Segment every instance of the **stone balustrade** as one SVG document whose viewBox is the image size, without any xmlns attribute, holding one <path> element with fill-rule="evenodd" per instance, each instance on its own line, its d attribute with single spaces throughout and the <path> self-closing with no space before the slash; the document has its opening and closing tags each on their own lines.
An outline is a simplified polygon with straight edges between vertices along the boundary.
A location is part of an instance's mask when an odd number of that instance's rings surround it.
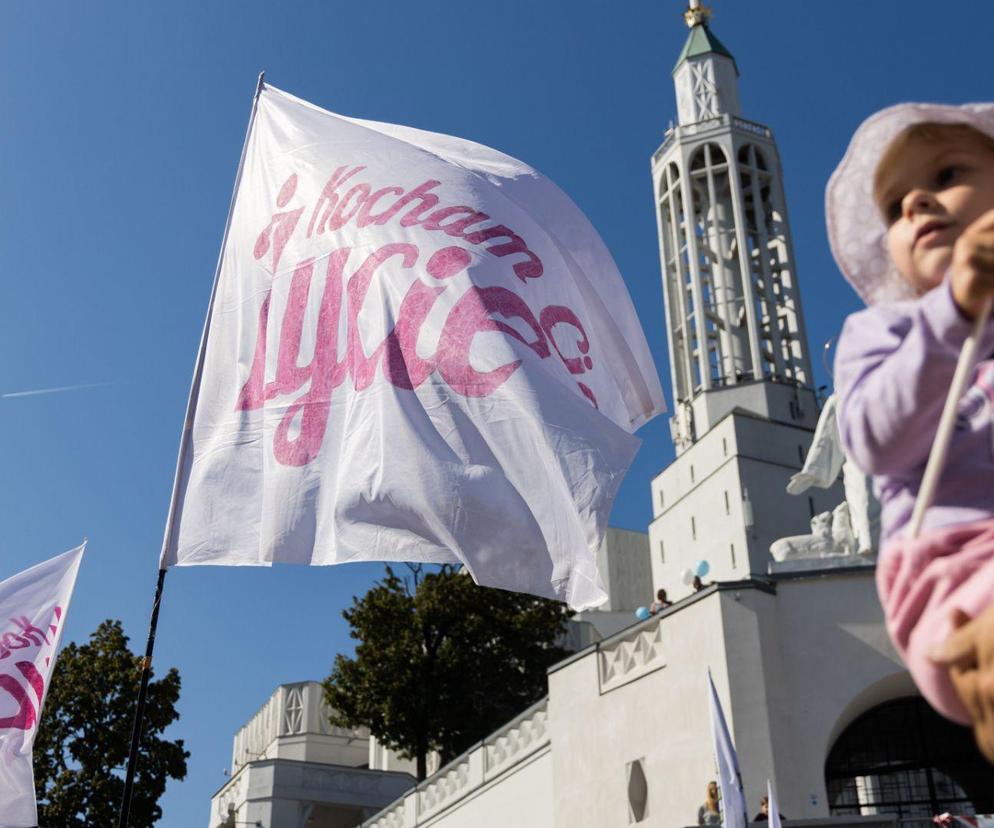
<svg viewBox="0 0 994 828">
<path fill-rule="evenodd" d="M 465 797 L 494 781 L 530 757 L 549 746 L 547 697 L 522 713 L 486 739 L 441 769 L 369 820 L 363 823 L 362 828 L 412 828 L 448 809 Z"/>
</svg>

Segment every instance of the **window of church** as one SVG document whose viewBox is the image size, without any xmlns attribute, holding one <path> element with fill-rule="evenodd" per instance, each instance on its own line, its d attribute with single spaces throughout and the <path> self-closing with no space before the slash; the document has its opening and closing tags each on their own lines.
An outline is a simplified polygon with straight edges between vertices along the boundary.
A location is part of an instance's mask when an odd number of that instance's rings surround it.
<svg viewBox="0 0 994 828">
<path fill-rule="evenodd" d="M 726 516 L 730 515 L 730 503 L 729 499 L 728 490 L 724 491 L 724 496 L 725 512 Z"/>
<path fill-rule="evenodd" d="M 643 821 L 648 814 L 647 804 L 648 800 L 648 785 L 643 766 L 643 759 L 639 759 L 627 764 L 627 788 L 629 811 L 629 825 Z"/>
<path fill-rule="evenodd" d="M 970 731 L 943 719 L 918 696 L 892 700 L 873 708 L 859 717 L 845 729 L 832 748 L 825 765 L 825 780 L 831 817 L 892 812 L 905 824 L 920 820 L 922 825 L 930 824 L 932 815 L 942 813 L 969 814 L 994 812 L 994 787 L 990 782 L 990 770 L 974 746 Z"/>
<path fill-rule="evenodd" d="M 659 501 L 659 506 L 661 509 L 665 507 L 665 498 L 664 493 L 661 488 L 658 493 Z"/>
<path fill-rule="evenodd" d="M 696 267 L 698 310 L 702 315 L 701 331 L 704 341 L 698 349 L 698 359 L 705 374 L 706 387 L 719 387 L 735 383 L 753 371 L 745 319 L 745 290 L 738 248 L 735 199 L 731 187 L 729 163 L 723 149 L 716 143 L 709 143 L 697 148 L 690 160 L 691 225 L 693 229 L 692 244 Z"/>
<path fill-rule="evenodd" d="M 735 547 L 733 542 L 730 546 L 730 550 L 732 567 L 735 568 L 736 566 L 736 560 Z"/>
<path fill-rule="evenodd" d="M 802 466 L 804 465 L 805 457 L 804 451 L 802 445 L 798 444 L 798 454 L 799 462 Z"/>
<path fill-rule="evenodd" d="M 743 164 L 750 164 L 750 152 L 754 153 L 755 165 L 759 170 L 766 171 L 769 169 L 764 155 L 760 149 L 754 145 L 748 144 L 744 144 L 740 149 L 738 155 L 739 162 Z"/>
<path fill-rule="evenodd" d="M 661 563 L 665 564 L 665 551 L 664 542 L 661 540 L 659 544 L 660 557 Z"/>
<path fill-rule="evenodd" d="M 722 442 L 723 456 L 727 457 L 728 453 L 727 443 L 727 439 L 723 437 Z"/>
<path fill-rule="evenodd" d="M 691 483 L 695 483 L 695 474 L 693 465 L 692 464 L 689 466 L 689 470 Z"/>
<path fill-rule="evenodd" d="M 812 519 L 815 515 L 815 508 L 813 500 L 813 497 L 809 496 L 808 499 L 809 511 L 809 515 Z"/>
<path fill-rule="evenodd" d="M 749 267 L 753 296 L 756 303 L 755 318 L 760 321 L 757 333 L 762 343 L 761 375 L 777 381 L 804 383 L 807 378 L 806 358 L 798 327 L 798 305 L 792 265 L 788 255 L 789 242 L 782 197 L 775 178 L 762 151 L 756 145 L 746 144 L 741 147 L 738 154 L 739 181 L 744 207 L 744 228 L 748 239 Z"/>
<path fill-rule="evenodd" d="M 694 517 L 692 515 L 691 520 L 692 539 L 696 541 L 697 537 L 696 528 L 696 522 Z"/>
</svg>

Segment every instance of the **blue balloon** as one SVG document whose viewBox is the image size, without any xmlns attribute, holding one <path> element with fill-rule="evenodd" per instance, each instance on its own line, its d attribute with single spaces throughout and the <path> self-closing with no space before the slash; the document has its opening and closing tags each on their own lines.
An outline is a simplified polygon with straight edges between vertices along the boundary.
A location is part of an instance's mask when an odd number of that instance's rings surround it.
<svg viewBox="0 0 994 828">
<path fill-rule="evenodd" d="M 701 560 L 697 565 L 695 570 L 697 575 L 702 578 L 706 577 L 710 570 L 710 566 L 706 560 Z"/>
<path fill-rule="evenodd" d="M 651 613 L 649 609 L 643 606 L 642 606 L 637 609 L 635 613 L 636 617 L 640 620 L 646 620 L 651 617 Z"/>
</svg>

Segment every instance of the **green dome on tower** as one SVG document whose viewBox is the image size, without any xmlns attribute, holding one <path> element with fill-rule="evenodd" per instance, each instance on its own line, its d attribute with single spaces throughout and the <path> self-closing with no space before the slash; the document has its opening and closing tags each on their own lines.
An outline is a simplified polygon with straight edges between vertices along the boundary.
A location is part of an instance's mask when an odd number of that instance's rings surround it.
<svg viewBox="0 0 994 828">
<path fill-rule="evenodd" d="M 710 8 L 692 5 L 684 15 L 691 30 L 672 72 L 675 72 L 684 61 L 697 56 L 711 53 L 721 55 L 730 59 L 735 67 L 737 77 L 739 72 L 733 55 L 709 28 Z"/>
</svg>

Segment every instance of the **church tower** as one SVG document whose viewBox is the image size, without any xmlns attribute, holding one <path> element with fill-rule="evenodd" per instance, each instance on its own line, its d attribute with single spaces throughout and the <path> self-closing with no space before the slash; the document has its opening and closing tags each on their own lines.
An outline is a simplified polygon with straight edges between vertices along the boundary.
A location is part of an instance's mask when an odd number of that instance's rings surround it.
<svg viewBox="0 0 994 828">
<path fill-rule="evenodd" d="M 780 537 L 810 532 L 810 517 L 839 503 L 842 488 L 815 490 L 811 497 L 791 497 L 783 491 L 790 476 L 802 466 L 819 414 L 804 324 L 777 147 L 770 128 L 741 117 L 736 60 L 710 28 L 711 9 L 691 0 L 683 16 L 690 31 L 673 71 L 678 117 L 651 161 L 659 240 L 674 413 L 670 422 L 677 459 L 652 482 L 654 520 L 650 527 L 654 583 L 680 595 L 680 571 L 706 559 L 712 571 L 705 579 L 734 580 L 767 573 L 769 543 Z"/>
</svg>

